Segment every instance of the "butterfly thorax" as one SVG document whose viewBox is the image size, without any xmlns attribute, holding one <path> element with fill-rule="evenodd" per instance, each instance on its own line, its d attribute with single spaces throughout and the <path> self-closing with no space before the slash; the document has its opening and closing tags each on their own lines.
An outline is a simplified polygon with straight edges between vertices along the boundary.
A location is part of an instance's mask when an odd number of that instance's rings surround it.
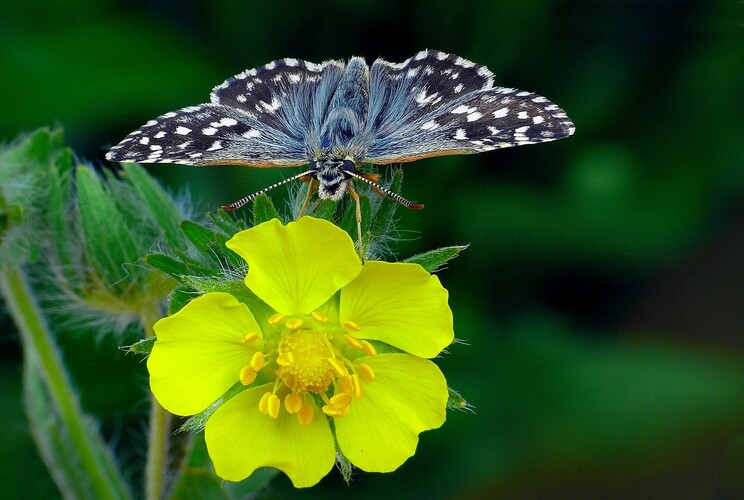
<svg viewBox="0 0 744 500">
<path fill-rule="evenodd" d="M 350 173 L 356 172 L 355 162 L 349 157 L 332 154 L 327 156 L 321 156 L 310 164 L 310 176 L 318 182 L 318 197 L 321 199 L 330 199 L 334 201 L 339 201 L 346 192 L 350 181 L 352 177 Z"/>
</svg>

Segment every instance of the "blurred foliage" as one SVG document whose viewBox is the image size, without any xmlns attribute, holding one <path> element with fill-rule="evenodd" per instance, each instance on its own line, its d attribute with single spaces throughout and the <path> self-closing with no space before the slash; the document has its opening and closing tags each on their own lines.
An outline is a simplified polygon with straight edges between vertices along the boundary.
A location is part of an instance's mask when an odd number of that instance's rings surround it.
<svg viewBox="0 0 744 500">
<path fill-rule="evenodd" d="M 744 82 L 742 12 L 736 2 L 605 2 L 536 0 L 531 2 L 285 2 L 280 9 L 271 1 L 168 2 L 75 0 L 61 4 L 11 0 L 0 7 L 0 93 L 4 98 L 0 137 L 7 140 L 24 130 L 59 123 L 77 154 L 101 162 L 106 148 L 157 114 L 206 101 L 211 88 L 237 72 L 289 55 L 314 61 L 358 55 L 402 61 L 424 47 L 453 52 L 490 67 L 498 84 L 539 92 L 560 104 L 576 122 L 577 134 L 569 140 L 466 157 L 434 158 L 406 166 L 406 197 L 428 206 L 423 212 L 398 212 L 398 256 L 414 255 L 425 249 L 470 243 L 470 248 L 439 274 L 450 293 L 458 335 L 470 345 L 454 345 L 441 363 L 448 379 L 475 407 L 475 414 L 453 412 L 442 430 L 422 435 L 419 453 L 393 475 L 357 474 L 349 489 L 334 473 L 298 497 L 315 498 L 338 492 L 360 498 L 386 496 L 642 496 L 731 497 L 743 494 L 744 378 L 744 288 L 744 196 Z M 86 410 L 96 415 L 124 464 L 142 459 L 146 401 L 141 389 L 142 365 L 107 345 L 77 335 L 61 339 Z M 21 412 L 18 346 L 7 322 L 1 332 L 3 405 L 13 438 L 1 448 L 3 498 L 48 496 L 53 489 L 31 447 Z M 213 209 L 287 176 L 279 170 L 219 167 L 198 169 L 165 165 L 148 168 L 176 191 L 188 186 L 195 198 Z M 276 495 L 289 493 L 290 485 L 283 477 L 272 486 Z"/>
</svg>

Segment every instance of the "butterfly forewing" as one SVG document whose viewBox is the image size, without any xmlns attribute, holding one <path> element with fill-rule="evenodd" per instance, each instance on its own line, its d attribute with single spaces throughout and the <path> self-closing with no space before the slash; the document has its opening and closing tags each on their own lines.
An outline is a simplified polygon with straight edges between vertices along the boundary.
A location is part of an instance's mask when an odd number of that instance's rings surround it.
<svg viewBox="0 0 744 500">
<path fill-rule="evenodd" d="M 372 66 L 371 77 L 369 139 L 365 161 L 380 164 L 411 161 L 431 156 L 474 153 L 512 146 L 550 141 L 571 135 L 575 128 L 563 111 L 545 98 L 535 94 L 507 88 L 493 87 L 491 72 L 486 68 L 456 56 L 432 51 L 425 51 L 399 65 L 378 61 Z"/>
</svg>

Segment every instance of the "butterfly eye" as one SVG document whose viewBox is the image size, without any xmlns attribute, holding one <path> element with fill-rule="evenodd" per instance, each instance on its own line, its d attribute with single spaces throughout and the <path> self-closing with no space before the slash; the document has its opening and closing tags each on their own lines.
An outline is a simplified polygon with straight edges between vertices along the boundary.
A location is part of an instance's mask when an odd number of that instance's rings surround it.
<svg viewBox="0 0 744 500">
<path fill-rule="evenodd" d="M 350 159 L 344 159 L 343 162 L 342 166 L 342 170 L 350 172 L 356 172 L 356 169 L 354 161 Z"/>
</svg>

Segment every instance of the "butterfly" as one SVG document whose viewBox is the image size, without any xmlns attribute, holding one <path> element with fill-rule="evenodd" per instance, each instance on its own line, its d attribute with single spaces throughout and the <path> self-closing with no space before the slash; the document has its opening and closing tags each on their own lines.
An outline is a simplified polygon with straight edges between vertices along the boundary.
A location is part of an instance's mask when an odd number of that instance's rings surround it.
<svg viewBox="0 0 744 500">
<path fill-rule="evenodd" d="M 280 59 L 232 77 L 212 90 L 209 103 L 184 108 L 164 114 L 135 130 L 106 154 L 108 161 L 146 163 L 172 163 L 198 166 L 219 165 L 239 165 L 263 168 L 309 166 L 305 170 L 222 208 L 235 210 L 269 190 L 298 178 L 309 182 L 308 196 L 316 186 L 318 199 L 340 200 L 348 191 L 356 201 L 359 222 L 359 200 L 351 181 L 365 183 L 409 208 L 424 208 L 377 184 L 378 175 L 358 171 L 359 164 L 380 165 L 409 162 L 433 156 L 477 153 L 501 148 L 550 141 L 570 136 L 576 128 L 563 110 L 543 96 L 517 89 L 494 86 L 493 75 L 487 68 L 455 55 L 427 49 L 398 64 L 379 58 L 369 66 L 362 57 L 353 57 L 347 62 L 331 60 L 318 64 L 291 58 Z"/>
</svg>

